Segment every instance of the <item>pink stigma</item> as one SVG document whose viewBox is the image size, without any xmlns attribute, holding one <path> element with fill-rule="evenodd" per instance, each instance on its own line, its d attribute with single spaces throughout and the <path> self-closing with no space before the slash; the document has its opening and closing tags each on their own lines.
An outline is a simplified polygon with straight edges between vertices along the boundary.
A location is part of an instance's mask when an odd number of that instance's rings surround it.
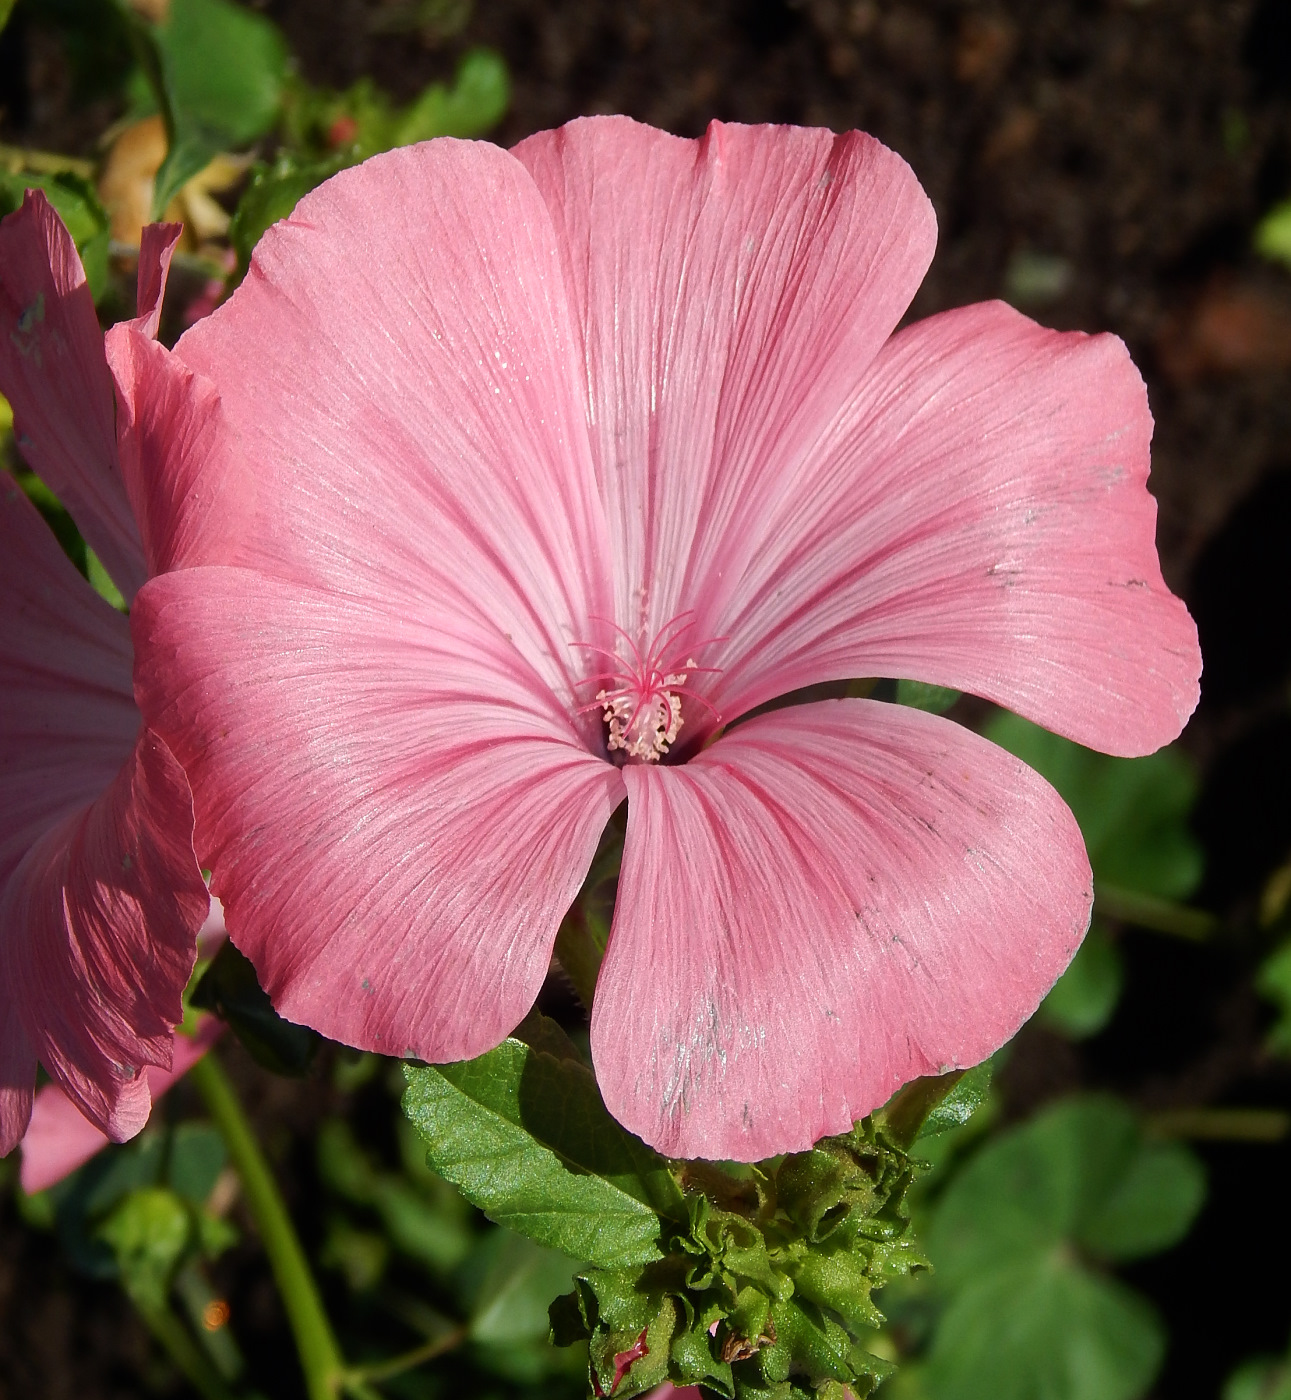
<svg viewBox="0 0 1291 1400">
<path fill-rule="evenodd" d="M 685 696 L 698 702 L 720 720 L 710 704 L 686 685 L 693 673 L 714 673 L 718 668 L 699 666 L 691 652 L 708 643 L 695 643 L 687 650 L 678 649 L 682 638 L 694 626 L 687 612 L 669 622 L 643 651 L 620 626 L 613 625 L 630 656 L 626 657 L 589 644 L 579 644 L 606 657 L 614 665 L 596 673 L 592 680 L 609 681 L 580 712 L 600 708 L 608 730 L 607 746 L 611 753 L 621 752 L 626 762 L 657 762 L 669 751 L 683 725 L 682 702 Z"/>
</svg>

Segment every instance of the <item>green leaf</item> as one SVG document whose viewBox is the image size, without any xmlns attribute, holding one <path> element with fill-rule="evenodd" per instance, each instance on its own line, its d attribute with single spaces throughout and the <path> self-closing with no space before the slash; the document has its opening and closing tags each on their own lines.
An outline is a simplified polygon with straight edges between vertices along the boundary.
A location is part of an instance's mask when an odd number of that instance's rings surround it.
<svg viewBox="0 0 1291 1400">
<path fill-rule="evenodd" d="M 1023 1125 L 992 1140 L 971 1159 L 945 1190 L 928 1234 L 928 1250 L 941 1281 L 952 1288 L 1059 1247 L 1075 1244 L 1107 1259 L 1136 1257 L 1167 1247 L 1185 1234 L 1204 1198 L 1204 1180 L 1195 1157 L 1181 1145 L 1145 1142 L 1130 1108 L 1110 1096 L 1090 1095 L 1063 1100 Z"/>
<path fill-rule="evenodd" d="M 1264 258 L 1291 267 L 1291 200 L 1285 200 L 1277 205 L 1262 218 L 1256 227 L 1253 240 L 1255 250 Z"/>
<path fill-rule="evenodd" d="M 119 1203 L 99 1228 L 99 1236 L 115 1251 L 123 1285 L 131 1296 L 152 1307 L 164 1306 L 171 1279 L 190 1242 L 192 1226 L 189 1210 L 173 1192 L 161 1187 L 148 1187 L 133 1191 Z"/>
<path fill-rule="evenodd" d="M 90 181 L 70 171 L 44 174 L 0 170 L 0 217 L 8 214 L 20 207 L 26 189 L 41 189 L 69 231 L 80 255 L 91 294 L 97 303 L 107 289 L 109 273 L 108 263 L 110 218 Z"/>
<path fill-rule="evenodd" d="M 15 0 L 0 0 L 0 33 L 5 28 L 14 8 Z"/>
<path fill-rule="evenodd" d="M 1266 959 L 1258 970 L 1255 980 L 1257 990 L 1277 1007 L 1280 1015 L 1266 1037 L 1269 1051 L 1282 1056 L 1291 1055 L 1291 941 L 1284 944 Z"/>
<path fill-rule="evenodd" d="M 201 1206 L 207 1201 L 227 1160 L 227 1152 L 222 1136 L 211 1124 L 186 1122 L 178 1125 L 170 1136 L 167 1179 L 170 1186 L 179 1196 L 196 1206 Z"/>
<path fill-rule="evenodd" d="M 1197 795 L 1197 780 L 1191 764 L 1180 751 L 1168 748 L 1143 758 L 1129 759 L 1101 755 L 1050 733 L 1015 715 L 1001 712 L 985 729 L 986 736 L 1022 759 L 1052 783 L 1074 812 L 1084 836 L 1096 881 L 1164 899 L 1181 900 L 1194 893 L 1202 875 L 1202 852 L 1187 826 L 1187 818 Z"/>
<path fill-rule="evenodd" d="M 1291 1400 L 1291 1366 L 1286 1358 L 1261 1357 L 1252 1359 L 1242 1364 L 1227 1380 L 1222 1393 L 1222 1400 Z"/>
<path fill-rule="evenodd" d="M 612 1269 L 659 1258 L 660 1207 L 667 1208 L 677 1200 L 677 1190 L 662 1159 L 620 1127 L 605 1110 L 592 1073 L 577 1064 L 538 1052 L 511 1038 L 479 1059 L 450 1065 L 408 1068 L 403 1109 L 426 1143 L 428 1163 L 492 1219 L 572 1257 Z"/>
<path fill-rule="evenodd" d="M 349 162 L 340 155 L 318 160 L 305 159 L 283 154 L 271 165 L 258 163 L 230 221 L 229 236 L 242 266 L 248 265 L 253 251 L 265 231 L 273 224 L 290 215 L 301 198 Z"/>
<path fill-rule="evenodd" d="M 151 28 L 150 35 L 155 52 L 155 71 L 171 143 L 156 180 L 153 215 L 159 218 L 178 189 L 221 151 L 245 147 L 270 130 L 278 117 L 287 69 L 287 47 L 278 29 L 267 19 L 227 0 L 172 0 L 166 22 Z"/>
<path fill-rule="evenodd" d="M 930 1400 L 1132 1400 L 1147 1390 L 1159 1368 L 1166 1347 L 1163 1331 L 1148 1303 L 1116 1281 L 1091 1276 L 1059 1251 L 990 1274 L 970 1284 L 955 1299 L 940 1323 L 922 1382 Z"/>
<path fill-rule="evenodd" d="M 502 118 L 510 99 L 509 77 L 504 61 L 494 52 L 482 48 L 469 51 L 462 60 L 451 88 L 438 84 L 430 85 L 400 116 L 390 136 L 389 146 L 401 146 L 441 136 L 472 137 L 484 133 Z"/>
<path fill-rule="evenodd" d="M 486 1234 L 472 1263 L 470 1284 L 467 1291 L 468 1335 L 472 1341 L 486 1347 L 506 1348 L 529 1343 L 546 1343 L 549 1330 L 549 1307 L 555 1298 L 569 1289 L 577 1263 L 558 1251 L 547 1249 L 507 1230 L 498 1229 Z"/>
<path fill-rule="evenodd" d="M 937 714 L 942 714 L 949 710 L 961 697 L 960 691 L 927 683 L 902 679 L 897 682 L 896 698 L 897 702 L 914 708 Z"/>
<path fill-rule="evenodd" d="M 1081 1039 L 1098 1033 L 1111 1018 L 1121 993 L 1124 977 L 1120 953 L 1104 925 L 1096 917 L 1070 965 L 1044 999 L 1037 1015 L 1041 1021 L 1072 1039 Z"/>
<path fill-rule="evenodd" d="M 994 1067 L 990 1059 L 965 1072 L 945 1097 L 930 1111 L 919 1132 L 919 1138 L 947 1131 L 965 1124 L 986 1102 L 989 1096 Z"/>
<path fill-rule="evenodd" d="M 949 1302 L 937 1330 L 924 1380 L 931 1400 L 1130 1400 L 1150 1384 L 1164 1349 L 1161 1330 L 1147 1304 L 1122 1286 L 1089 1270 L 1082 1258 L 1122 1261 L 1161 1251 L 1182 1239 L 1200 1208 L 1205 1192 L 1204 1174 L 1195 1156 L 1181 1145 L 1145 1140 L 1130 1108 L 1110 1096 L 1090 1095 L 1065 1100 L 983 1146 L 948 1185 L 934 1213 L 927 1239 L 937 1289 Z"/>
<path fill-rule="evenodd" d="M 291 1077 L 300 1077 L 309 1072 L 321 1039 L 314 1030 L 287 1021 L 277 1015 L 268 996 L 259 985 L 253 965 L 230 941 L 225 941 L 190 995 L 190 1004 L 196 1008 L 213 1012 L 223 1019 L 257 1062 L 272 1072 Z"/>
</svg>

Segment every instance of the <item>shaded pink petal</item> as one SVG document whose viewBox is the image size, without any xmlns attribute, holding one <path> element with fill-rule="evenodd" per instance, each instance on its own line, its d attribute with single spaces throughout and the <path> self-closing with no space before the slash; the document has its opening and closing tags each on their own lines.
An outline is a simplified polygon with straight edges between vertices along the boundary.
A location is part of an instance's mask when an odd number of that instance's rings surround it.
<svg viewBox="0 0 1291 1400">
<path fill-rule="evenodd" d="M 186 333 L 177 350 L 188 364 L 218 383 L 226 413 L 256 471 L 267 508 L 241 559 L 293 583 L 312 583 L 382 600 L 387 609 L 462 623 L 505 640 L 519 666 L 538 673 L 569 709 L 591 697 L 573 688 L 588 671 L 587 656 L 569 643 L 592 641 L 590 618 L 609 613 L 605 534 L 578 394 L 579 372 L 552 222 L 530 177 L 508 153 L 484 144 L 442 140 L 376 157 L 321 184 L 259 243 L 247 279 L 227 303 Z M 274 744 L 272 726 L 256 742 Z"/>
<path fill-rule="evenodd" d="M 254 476 L 227 427 L 216 387 L 130 323 L 119 323 L 106 334 L 106 355 L 118 388 L 118 438 L 122 473 L 140 532 L 150 575 L 183 565 L 228 562 L 255 511 L 256 487 Z"/>
<path fill-rule="evenodd" d="M 0 986 L 0 1158 L 13 1149 L 26 1132 L 33 1109 L 33 1091 L 37 1069 L 37 1058 L 24 1032 L 9 988 Z"/>
<path fill-rule="evenodd" d="M 0 595 L 6 608 L 0 634 L 0 688 L 5 712 L 0 728 L 0 889 L 34 842 L 60 820 L 82 809 L 103 792 L 132 753 L 141 722 L 132 694 L 130 623 L 91 589 L 60 549 L 49 529 L 11 476 L 0 473 Z"/>
<path fill-rule="evenodd" d="M 281 1013 L 354 1046 L 436 1060 L 470 1057 L 498 1043 L 528 1011 L 546 973 L 556 929 L 586 874 L 604 822 L 623 794 L 620 772 L 590 754 L 540 678 L 519 665 L 509 641 L 488 630 L 446 626 L 412 594 L 374 605 L 232 568 L 193 568 L 155 578 L 140 594 L 135 610 L 140 704 L 174 745 L 196 793 L 199 854 L 211 866 L 233 939 L 253 963 Z"/>
<path fill-rule="evenodd" d="M 1196 703 L 1201 662 L 1195 625 L 1162 580 L 1155 547 L 1156 504 L 1146 489 L 1152 423 L 1144 385 L 1119 339 L 1045 330 L 999 302 L 951 311 L 916 324 L 895 335 L 823 445 L 811 477 L 756 530 L 749 569 L 726 580 L 725 597 L 704 618 L 710 634 L 729 634 L 729 665 L 710 698 L 728 718 L 791 689 L 821 680 L 870 675 L 905 677 L 973 691 L 1088 746 L 1125 756 L 1148 753 L 1176 736 Z"/>
<path fill-rule="evenodd" d="M 0 391 L 12 404 L 17 442 L 30 466 L 60 499 L 128 602 L 146 576 L 139 536 L 121 480 L 115 436 L 113 384 L 104 357 L 102 336 L 89 289 L 71 237 L 41 191 L 27 191 L 21 209 L 0 221 Z"/>
<path fill-rule="evenodd" d="M 513 152 L 530 169 L 553 213 L 585 356 L 586 410 L 612 541 L 618 622 L 634 635 L 652 636 L 728 571 L 743 567 L 749 528 L 790 492 L 815 439 L 862 378 L 866 367 L 904 313 L 931 259 L 936 233 L 932 208 L 906 163 L 867 134 L 713 123 L 702 141 L 683 140 L 620 117 L 582 119 L 523 141 Z"/>
<path fill-rule="evenodd" d="M 171 1063 L 171 1032 L 182 1017 L 181 995 L 194 961 L 196 935 L 209 910 L 206 889 L 192 853 L 192 802 L 183 772 L 157 735 L 143 731 L 132 758 L 94 804 L 60 822 L 33 846 L 5 887 L 0 904 L 0 965 L 6 986 L 13 989 L 24 1031 L 41 1061 L 81 1110 L 116 1140 L 130 1136 L 145 1123 L 150 1103 L 143 1065 Z"/>
<path fill-rule="evenodd" d="M 83 1114 L 57 1085 L 49 1082 L 36 1094 L 29 1126 L 22 1140 L 21 1186 L 29 1194 L 48 1189 L 71 1173 L 109 1144 L 110 1139 Z M 176 1033 L 171 1069 L 167 1071 L 152 1065 L 143 1070 L 153 1104 L 206 1053 L 224 1031 L 224 1023 L 214 1016 L 202 1017 L 193 1035 Z"/>
<path fill-rule="evenodd" d="M 1071 958 L 1087 926 L 1092 897 L 1090 871 L 1077 823 L 1053 789 L 1023 763 L 951 721 L 902 707 L 858 700 L 826 702 L 773 712 L 739 726 L 683 767 L 628 767 L 629 821 L 613 931 L 596 990 L 591 1049 L 607 1106 L 621 1122 L 668 1155 L 748 1160 L 807 1147 L 823 1135 L 842 1132 L 912 1078 L 978 1062 L 1018 1030 Z"/>
<path fill-rule="evenodd" d="M 153 223 L 143 227 L 137 275 L 137 302 L 136 319 L 131 323 L 146 339 L 153 340 L 157 336 L 167 280 L 172 257 L 183 230 L 181 223 Z"/>
</svg>

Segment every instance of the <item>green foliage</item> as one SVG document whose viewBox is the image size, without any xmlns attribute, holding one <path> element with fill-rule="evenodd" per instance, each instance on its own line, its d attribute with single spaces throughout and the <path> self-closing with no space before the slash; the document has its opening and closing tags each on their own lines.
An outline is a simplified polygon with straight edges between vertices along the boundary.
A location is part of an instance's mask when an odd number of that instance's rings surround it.
<svg viewBox="0 0 1291 1400">
<path fill-rule="evenodd" d="M 1263 962 L 1256 975 L 1256 989 L 1277 1007 L 1280 1015 L 1267 1036 L 1267 1046 L 1274 1054 L 1291 1057 L 1291 941 L 1280 947 Z"/>
<path fill-rule="evenodd" d="M 999 713 L 985 729 L 986 736 L 1027 763 L 1048 780 L 1071 807 L 1085 840 L 1098 892 L 1107 891 L 1117 914 L 1130 919 L 1156 902 L 1184 900 L 1194 892 L 1202 875 L 1202 854 L 1186 823 L 1197 793 L 1196 775 L 1184 755 L 1170 748 L 1140 759 L 1123 759 L 1095 753 L 1009 713 Z M 1040 1018 L 1075 1039 L 1092 1034 L 1107 1024 L 1124 983 L 1119 954 L 1105 926 L 1096 921 L 1075 960 L 1042 1005 Z"/>
<path fill-rule="evenodd" d="M 1088 1096 L 1066 1100 L 982 1147 L 953 1179 L 937 1204 L 926 1239 L 938 1293 L 946 1302 L 921 1380 L 933 1400 L 1130 1400 L 1149 1387 L 1165 1348 L 1161 1329 L 1147 1303 L 1104 1273 L 1101 1267 L 1168 1249 L 1185 1235 L 1205 1197 L 1204 1173 L 1195 1156 L 1180 1144 L 1145 1140 L 1130 1109 L 1111 1097 Z"/>
<path fill-rule="evenodd" d="M 486 1213 L 548 1249 L 531 1267 L 546 1288 L 561 1268 L 553 1248 L 582 1261 L 573 1292 L 551 1306 L 552 1335 L 562 1346 L 586 1340 L 595 1387 L 621 1398 L 639 1394 L 666 1379 L 728 1397 L 815 1395 L 867 1394 L 890 1368 L 864 1344 L 882 1320 L 871 1299 L 872 1291 L 924 1264 L 912 1241 L 904 1199 L 915 1170 L 907 1154 L 872 1121 L 805 1152 L 750 1167 L 667 1162 L 620 1128 L 605 1110 L 590 1071 L 570 1054 L 550 1054 L 515 1039 L 466 1064 L 410 1069 L 403 1108 L 428 1150 L 428 1161 Z M 947 1114 L 959 1122 L 979 1089 L 971 1084 Z M 532 1041 L 544 1035 L 540 1019 L 524 1027 Z"/>
<path fill-rule="evenodd" d="M 227 0 L 171 0 L 168 16 L 161 25 L 142 26 L 141 55 L 153 81 L 169 135 L 169 151 L 156 179 L 153 214 L 160 217 L 176 191 L 221 151 L 242 148 L 271 131 L 278 118 L 287 71 L 287 49 L 281 34 L 269 20 Z"/>
<path fill-rule="evenodd" d="M 30 188 L 42 190 L 66 226 L 78 250 L 92 296 L 99 302 L 108 286 L 109 217 L 90 181 L 71 171 L 60 171 L 56 173 L 16 172 L 0 170 L 0 218 L 15 211 L 22 203 L 24 191 Z"/>
<path fill-rule="evenodd" d="M 496 1221 L 568 1255 L 613 1268 L 643 1264 L 659 1257 L 657 1204 L 663 1206 L 677 1193 L 662 1159 L 624 1131 L 607 1113 L 590 1070 L 511 1040 L 471 1062 L 409 1070 L 403 1110 L 426 1144 L 429 1164 Z"/>
<path fill-rule="evenodd" d="M 960 698 L 961 691 L 921 682 L 902 679 L 897 682 L 896 698 L 898 703 L 932 713 L 941 714 L 949 710 Z"/>
<path fill-rule="evenodd" d="M 493 52 L 477 48 L 463 57 L 453 85 L 431 84 L 408 106 L 399 107 L 367 77 L 343 93 L 332 93 L 297 82 L 288 86 L 284 112 L 285 147 L 272 163 L 258 162 L 233 217 L 229 236 L 244 268 L 265 229 L 290 214 L 302 197 L 336 172 L 382 151 L 440 136 L 470 137 L 483 134 L 501 118 L 509 101 L 509 80 L 504 62 Z"/>
<path fill-rule="evenodd" d="M 230 941 L 225 941 L 191 992 L 189 1002 L 195 1008 L 212 1012 L 223 1019 L 257 1062 L 275 1073 L 292 1077 L 300 1077 L 309 1072 L 322 1038 L 312 1029 L 289 1022 L 278 1016 L 268 996 L 259 985 L 253 965 Z"/>
<path fill-rule="evenodd" d="M 1291 198 L 1278 204 L 1261 219 L 1255 230 L 1253 241 L 1255 250 L 1265 258 L 1291 268 Z"/>
<path fill-rule="evenodd" d="M 1265 1358 L 1252 1359 L 1241 1366 L 1229 1377 L 1222 1393 L 1222 1400 L 1291 1400 L 1291 1365 L 1286 1358 Z"/>
</svg>

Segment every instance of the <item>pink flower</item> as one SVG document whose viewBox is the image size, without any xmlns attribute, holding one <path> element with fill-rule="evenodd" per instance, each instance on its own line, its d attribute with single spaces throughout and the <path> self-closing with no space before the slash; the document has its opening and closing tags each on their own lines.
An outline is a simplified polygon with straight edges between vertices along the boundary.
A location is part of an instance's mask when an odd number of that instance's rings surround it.
<svg viewBox="0 0 1291 1400">
<path fill-rule="evenodd" d="M 530 138 L 512 151 L 446 140 L 385 154 L 327 181 L 263 239 L 243 287 L 179 343 L 182 360 L 218 382 L 269 505 L 229 566 L 177 570 L 145 587 L 138 602 L 140 703 L 194 782 L 198 843 L 232 930 L 282 1013 L 349 1044 L 436 1061 L 476 1055 L 505 1037 L 530 1007 L 609 815 L 627 796 L 627 831 L 614 920 L 592 1011 L 592 1054 L 608 1107 L 667 1154 L 753 1159 L 843 1130 L 912 1077 L 978 1061 L 1018 1029 L 1071 958 L 1089 922 L 1091 875 L 1075 820 L 1051 788 L 1013 758 L 951 721 L 894 705 L 848 698 L 751 713 L 799 688 L 861 676 L 903 676 L 976 692 L 1098 749 L 1141 755 L 1176 735 L 1196 702 L 1200 660 L 1192 620 L 1163 584 L 1155 554 L 1146 391 L 1119 340 L 1046 331 L 1001 304 L 974 305 L 895 331 L 933 254 L 934 213 L 905 162 L 864 134 L 713 125 L 702 142 L 680 140 L 621 118 L 592 118 Z"/>
<path fill-rule="evenodd" d="M 13 478 L 0 474 L 0 592 L 6 612 L 0 643 L 0 989 L 0 1155 L 20 1141 L 30 1118 L 37 1058 L 79 1110 L 112 1139 L 131 1137 L 149 1117 L 150 1091 L 144 1066 L 166 1067 L 208 895 L 192 849 L 193 807 L 186 776 L 163 741 L 143 725 L 133 697 L 131 624 L 82 580 Z M 145 231 L 139 274 L 139 319 L 114 327 L 105 342 L 72 240 L 40 192 L 28 192 L 21 209 L 0 222 L 0 390 L 12 403 L 18 445 L 30 465 L 60 499 L 128 602 L 150 574 L 183 557 L 220 557 L 203 546 L 205 524 L 179 536 L 158 518 L 163 487 L 143 503 L 138 482 L 168 455 L 170 491 L 191 496 L 211 442 L 217 400 L 153 340 L 177 226 L 155 225 Z M 212 509 L 210 528 L 229 528 Z"/>
<path fill-rule="evenodd" d="M 30 1120 L 21 1143 L 21 1187 L 30 1195 L 50 1188 L 84 1164 L 109 1144 L 110 1140 L 98 1126 L 83 1115 L 56 1083 L 45 1083 L 35 1094 Z M 173 1038 L 173 1052 L 169 1070 L 150 1064 L 143 1069 L 153 1105 L 206 1054 L 226 1028 L 220 1018 L 195 1012 L 192 1027 L 177 1028 Z M 210 912 L 197 938 L 200 951 L 209 957 L 226 935 L 219 900 L 212 900 Z"/>
</svg>

